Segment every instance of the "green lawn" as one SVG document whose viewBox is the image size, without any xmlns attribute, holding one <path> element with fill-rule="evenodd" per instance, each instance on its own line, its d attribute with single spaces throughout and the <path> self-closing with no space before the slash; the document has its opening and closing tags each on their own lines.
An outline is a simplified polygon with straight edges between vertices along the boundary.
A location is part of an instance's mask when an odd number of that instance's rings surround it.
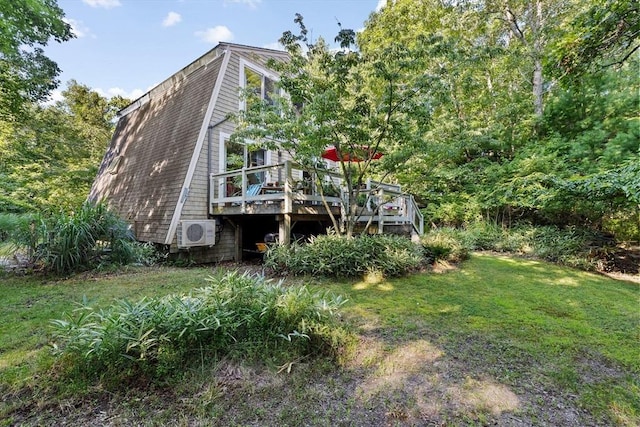
<svg viewBox="0 0 640 427">
<path fill-rule="evenodd" d="M 0 393 L 6 397 L 0 405 L 0 418 L 5 424 L 100 423 L 124 424 L 245 425 L 630 425 L 640 424 L 640 285 L 529 260 L 476 254 L 459 269 L 442 274 L 428 273 L 388 281 L 373 277 L 354 282 L 309 279 L 310 285 L 329 289 L 350 299 L 343 311 L 345 322 L 357 334 L 358 342 L 337 365 L 296 359 L 279 372 L 278 367 L 249 365 L 227 359 L 208 364 L 195 372 L 184 372 L 184 380 L 170 386 L 139 385 L 108 393 L 95 384 L 73 387 L 56 383 L 56 373 L 48 347 L 48 321 L 73 308 L 84 296 L 96 305 L 106 306 L 115 298 L 163 295 L 202 286 L 209 269 L 139 269 L 115 275 L 52 281 L 23 277 L 0 277 Z"/>
</svg>

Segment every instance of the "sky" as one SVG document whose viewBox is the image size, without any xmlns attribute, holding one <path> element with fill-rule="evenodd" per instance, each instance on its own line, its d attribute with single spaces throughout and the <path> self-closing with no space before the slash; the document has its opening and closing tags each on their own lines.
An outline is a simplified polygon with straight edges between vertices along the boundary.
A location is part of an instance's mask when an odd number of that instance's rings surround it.
<svg viewBox="0 0 640 427">
<path fill-rule="evenodd" d="M 338 21 L 345 28 L 361 30 L 370 13 L 381 7 L 387 0 L 58 0 L 58 4 L 65 14 L 65 20 L 71 25 L 76 38 L 62 43 L 51 42 L 44 51 L 61 69 L 60 86 L 52 95 L 53 100 L 61 99 L 60 93 L 71 79 L 88 86 L 104 96 L 122 95 L 134 100 L 208 51 L 221 41 L 278 49 L 277 41 L 286 29 L 298 33 L 293 20 L 296 13 L 301 13 L 313 39 L 321 36 L 331 43 L 339 30 Z"/>
</svg>

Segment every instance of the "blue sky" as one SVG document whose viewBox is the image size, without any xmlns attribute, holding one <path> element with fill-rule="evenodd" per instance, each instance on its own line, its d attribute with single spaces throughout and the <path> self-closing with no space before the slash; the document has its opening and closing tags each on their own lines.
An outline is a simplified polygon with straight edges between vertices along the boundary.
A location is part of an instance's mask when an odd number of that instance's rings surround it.
<svg viewBox="0 0 640 427">
<path fill-rule="evenodd" d="M 55 61 L 62 70 L 60 87 L 52 96 L 56 100 L 69 79 L 74 79 L 107 96 L 119 94 L 133 99 L 139 96 L 212 48 L 220 41 L 275 48 L 283 30 L 298 30 L 293 21 L 295 13 L 301 13 L 314 38 L 322 36 L 331 43 L 338 30 L 338 21 L 346 28 L 361 29 L 369 15 L 383 4 L 386 0 L 58 0 L 58 4 L 63 10 L 77 37 L 61 44 L 52 42 L 45 50 L 49 57 Z"/>
</svg>

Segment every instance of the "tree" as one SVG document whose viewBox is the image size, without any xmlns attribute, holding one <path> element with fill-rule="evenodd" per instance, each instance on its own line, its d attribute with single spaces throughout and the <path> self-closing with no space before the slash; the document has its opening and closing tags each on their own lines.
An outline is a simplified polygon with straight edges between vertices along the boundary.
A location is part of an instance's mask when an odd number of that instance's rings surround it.
<svg viewBox="0 0 640 427">
<path fill-rule="evenodd" d="M 405 169 L 394 174 L 402 184 L 411 188 L 427 206 L 427 214 L 434 223 L 462 224 L 481 219 L 489 219 L 509 224 L 514 220 L 582 226 L 611 230 L 615 221 L 618 231 L 627 227 L 629 236 L 639 229 L 637 203 L 626 189 L 634 188 L 633 173 L 617 173 L 620 164 L 640 164 L 640 141 L 638 115 L 638 60 L 635 56 L 638 30 L 637 3 L 624 0 L 598 1 L 558 1 L 485 0 L 479 1 L 395 0 L 370 17 L 359 39 L 362 51 L 376 50 L 400 42 L 411 47 L 421 38 L 441 37 L 441 49 L 424 62 L 428 72 L 434 74 L 440 70 L 441 91 L 431 93 L 431 125 L 424 137 L 430 142 L 421 146 Z M 610 179 L 616 190 L 599 191 L 609 178 L 619 176 L 625 179 Z M 578 52 L 576 59 L 565 63 L 561 58 Z"/>
<path fill-rule="evenodd" d="M 0 135 L 0 144 L 3 148 L 0 152 L 0 211 L 21 213 L 34 211 L 47 212 L 67 211 L 78 207 L 85 200 L 113 131 L 115 113 L 129 102 L 120 97 L 106 99 L 87 87 L 71 80 L 63 94 L 63 99 L 54 105 L 48 106 L 32 103 L 25 110 L 21 121 L 6 127 L 6 132 Z"/>
<path fill-rule="evenodd" d="M 423 59 L 429 56 L 425 49 L 438 47 L 438 40 L 422 41 L 410 49 L 399 43 L 389 45 L 375 52 L 362 53 L 358 50 L 354 31 L 341 28 L 335 40 L 341 47 L 333 52 L 322 38 L 313 43 L 309 40 L 302 16 L 298 14 L 295 21 L 300 26 L 300 34 L 285 32 L 280 40 L 291 57 L 287 62 L 270 61 L 269 66 L 280 74 L 279 86 L 285 94 L 275 98 L 275 102 L 252 100 L 252 93 L 245 93 L 248 108 L 239 115 L 239 124 L 233 138 L 253 141 L 257 145 L 276 147 L 286 150 L 311 173 L 323 175 L 318 160 L 328 146 L 335 146 L 344 183 L 341 223 L 332 215 L 332 220 L 337 231 L 352 236 L 359 213 L 357 201 L 366 177 L 375 171 L 383 179 L 407 160 L 423 140 L 422 136 L 429 124 L 430 110 L 428 94 L 438 83 L 437 77 L 424 72 Z M 384 158 L 374 162 L 375 153 L 384 153 Z M 360 160 L 354 163 L 347 160 L 356 157 Z M 318 186 L 320 193 L 324 195 L 322 186 Z"/>
<path fill-rule="evenodd" d="M 5 120 L 20 114 L 29 102 L 43 101 L 60 82 L 56 79 L 60 72 L 56 63 L 44 55 L 43 48 L 52 39 L 60 43 L 74 37 L 70 25 L 63 21 L 64 13 L 57 5 L 56 0 L 1 0 L 0 5 L 0 82 L 0 119 Z"/>
<path fill-rule="evenodd" d="M 640 47 L 640 8 L 637 1 L 631 0 L 609 0 L 601 2 L 584 2 L 582 10 L 571 16 L 565 23 L 565 31 L 563 35 L 554 41 L 553 62 L 562 72 L 578 76 L 586 72 L 595 65 L 600 66 L 622 65 L 627 62 Z"/>
<path fill-rule="evenodd" d="M 396 174 L 400 182 L 418 192 L 423 203 L 435 208 L 442 203 L 447 204 L 460 195 L 463 188 L 468 188 L 469 193 L 454 203 L 472 203 L 458 210 L 467 218 L 478 213 L 473 189 L 484 170 L 512 159 L 521 147 L 529 141 L 534 133 L 534 112 L 531 85 L 532 66 L 526 57 L 524 44 L 517 40 L 509 41 L 507 27 L 498 12 L 491 11 L 480 2 L 443 2 L 439 0 L 398 0 L 388 4 L 378 13 L 372 14 L 358 40 L 363 52 L 374 51 L 397 42 L 412 46 L 420 39 L 438 39 L 440 48 L 432 51 L 423 62 L 427 72 L 438 77 L 440 85 L 429 101 L 432 107 L 431 126 L 424 138 L 430 142 L 416 151 L 407 168 Z"/>
</svg>

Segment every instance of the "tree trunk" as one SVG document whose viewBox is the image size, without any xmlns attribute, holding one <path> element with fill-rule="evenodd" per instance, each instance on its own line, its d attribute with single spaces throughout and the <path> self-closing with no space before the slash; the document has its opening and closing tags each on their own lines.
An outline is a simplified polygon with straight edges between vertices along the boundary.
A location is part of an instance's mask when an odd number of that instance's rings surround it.
<svg viewBox="0 0 640 427">
<path fill-rule="evenodd" d="M 542 63 L 543 35 L 543 23 L 542 0 L 536 0 L 535 5 L 535 13 L 533 23 L 533 50 L 532 54 L 534 62 L 534 67 L 532 83 L 533 83 L 534 110 L 536 117 L 541 119 L 543 112 L 543 97 L 544 87 Z"/>
</svg>

